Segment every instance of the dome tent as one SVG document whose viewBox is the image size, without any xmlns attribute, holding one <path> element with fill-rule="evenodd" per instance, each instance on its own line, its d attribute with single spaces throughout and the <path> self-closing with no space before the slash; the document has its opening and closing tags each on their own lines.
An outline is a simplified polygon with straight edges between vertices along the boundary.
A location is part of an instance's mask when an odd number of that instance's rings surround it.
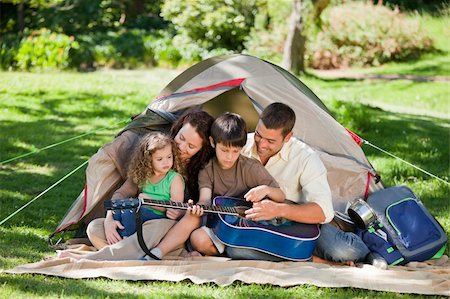
<svg viewBox="0 0 450 299">
<path fill-rule="evenodd" d="M 287 104 L 294 110 L 297 119 L 293 131 L 295 136 L 315 149 L 326 166 L 333 199 L 333 205 L 337 215 L 345 214 L 349 202 L 382 188 L 375 180 L 376 173 L 357 142 L 357 136 L 348 131 L 333 118 L 325 106 L 315 94 L 297 78 L 285 70 L 278 66 L 252 56 L 238 54 L 210 58 L 187 69 L 166 86 L 154 101 L 149 104 L 145 110 L 123 129 L 113 141 L 100 148 L 98 152 L 90 158 L 86 173 L 86 185 L 65 216 L 51 237 L 57 233 L 70 229 L 80 223 L 88 223 L 93 219 L 104 216 L 103 201 L 109 199 L 113 192 L 126 180 L 126 169 L 130 154 L 142 134 L 154 130 L 168 131 L 172 123 L 183 113 L 191 109 L 204 109 L 216 116 L 225 111 L 224 106 L 230 111 L 240 113 L 246 120 L 252 113 L 257 116 L 265 107 L 274 102 L 281 102 Z M 249 132 L 254 128 L 249 123 Z M 222 108 L 218 109 L 218 102 Z"/>
</svg>

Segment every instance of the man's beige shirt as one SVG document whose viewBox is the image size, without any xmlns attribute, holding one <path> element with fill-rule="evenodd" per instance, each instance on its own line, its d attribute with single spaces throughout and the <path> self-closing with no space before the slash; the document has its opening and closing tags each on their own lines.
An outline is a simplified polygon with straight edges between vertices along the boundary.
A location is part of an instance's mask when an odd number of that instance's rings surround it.
<svg viewBox="0 0 450 299">
<path fill-rule="evenodd" d="M 270 158 L 265 167 L 276 180 L 286 195 L 286 198 L 297 203 L 315 202 L 322 208 L 326 218 L 323 223 L 329 222 L 334 218 L 334 213 L 332 204 L 331 191 L 327 179 L 327 173 L 324 165 L 316 152 L 307 145 L 295 138 L 291 138 L 282 148 L 278 153 Z M 257 153 L 256 146 L 254 139 L 254 133 L 250 133 L 246 144 L 241 152 L 245 156 L 256 159 L 261 162 Z"/>
</svg>

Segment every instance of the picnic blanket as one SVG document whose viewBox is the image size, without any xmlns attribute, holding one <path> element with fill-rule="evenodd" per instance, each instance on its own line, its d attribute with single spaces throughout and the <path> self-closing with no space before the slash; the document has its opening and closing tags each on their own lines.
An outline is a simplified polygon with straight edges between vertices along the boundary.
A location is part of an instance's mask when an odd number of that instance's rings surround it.
<svg viewBox="0 0 450 299">
<path fill-rule="evenodd" d="M 77 260 L 69 258 L 51 258 L 39 262 L 17 266 L 4 272 L 14 274 L 34 273 L 75 279 L 104 277 L 117 280 L 129 280 L 133 281 L 144 280 L 180 281 L 188 279 L 194 283 L 199 284 L 213 282 L 221 286 L 225 286 L 237 281 L 247 283 L 268 284 L 287 287 L 305 284 L 309 284 L 321 287 L 350 287 L 392 292 L 450 296 L 450 261 L 446 255 L 438 259 L 425 262 L 414 262 L 404 266 L 392 266 L 385 270 L 378 269 L 371 265 L 361 264 L 356 267 L 340 266 L 334 266 L 309 262 L 275 262 L 248 260 L 232 260 L 221 257 L 191 257 L 187 258 L 173 257 L 169 259 L 160 261 L 141 261 L 137 260 L 111 261 Z M 91 250 L 86 246 L 77 250 Z"/>
</svg>

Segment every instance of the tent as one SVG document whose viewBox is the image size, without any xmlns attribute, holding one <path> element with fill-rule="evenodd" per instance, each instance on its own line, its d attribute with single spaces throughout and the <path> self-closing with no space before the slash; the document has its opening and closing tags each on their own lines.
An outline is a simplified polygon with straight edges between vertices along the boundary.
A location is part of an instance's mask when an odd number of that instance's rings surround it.
<svg viewBox="0 0 450 299">
<path fill-rule="evenodd" d="M 250 119 L 257 119 L 257 115 L 268 105 L 273 102 L 283 102 L 294 109 L 297 119 L 294 129 L 294 136 L 307 143 L 318 152 L 328 171 L 328 178 L 332 193 L 335 215 L 348 221 L 345 216 L 348 203 L 369 193 L 384 188 L 378 181 L 376 173 L 360 147 L 360 139 L 337 122 L 317 96 L 297 78 L 279 66 L 252 56 L 238 54 L 210 58 L 187 69 L 166 86 L 144 111 L 133 119 L 118 135 L 112 142 L 105 145 L 94 155 L 90 158 L 86 173 L 86 185 L 65 216 L 51 237 L 60 232 L 70 229 L 81 223 L 87 224 L 93 219 L 104 216 L 103 201 L 110 198 L 112 194 L 125 180 L 128 160 L 131 151 L 142 134 L 152 130 L 169 130 L 171 123 L 184 112 L 190 109 L 204 109 L 215 116 L 226 110 L 239 113 L 248 121 L 249 131 L 255 126 Z"/>
</svg>

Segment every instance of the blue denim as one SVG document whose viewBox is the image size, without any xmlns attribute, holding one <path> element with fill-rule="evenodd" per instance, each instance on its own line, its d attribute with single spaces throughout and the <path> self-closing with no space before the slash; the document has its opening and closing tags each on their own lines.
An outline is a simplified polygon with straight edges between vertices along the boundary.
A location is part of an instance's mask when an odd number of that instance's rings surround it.
<svg viewBox="0 0 450 299">
<path fill-rule="evenodd" d="M 123 237 L 130 236 L 136 232 L 136 223 L 135 212 L 131 209 L 125 209 L 119 210 L 114 211 L 113 215 L 113 219 L 121 222 L 125 229 L 118 229 L 119 234 Z M 165 218 L 165 216 L 157 214 L 152 210 L 148 208 L 142 207 L 140 210 L 141 215 L 142 223 L 149 220 Z"/>
<path fill-rule="evenodd" d="M 346 232 L 339 229 L 331 224 L 325 224 L 321 226 L 320 238 L 318 238 L 316 247 L 313 253 L 314 255 L 327 260 L 337 262 L 345 262 L 350 261 L 359 262 L 364 261 L 366 257 L 370 252 L 370 251 L 366 245 L 359 236 L 351 232 Z"/>
<path fill-rule="evenodd" d="M 364 261 L 370 251 L 361 239 L 356 234 L 349 232 L 345 232 L 330 224 L 325 224 L 321 226 L 321 234 L 317 241 L 317 246 L 312 254 L 326 260 L 337 262 L 356 261 L 354 262 Z M 272 261 L 282 261 L 283 259 L 256 250 L 228 247 L 227 245 L 225 252 L 230 258 L 237 259 L 265 260 Z"/>
</svg>

